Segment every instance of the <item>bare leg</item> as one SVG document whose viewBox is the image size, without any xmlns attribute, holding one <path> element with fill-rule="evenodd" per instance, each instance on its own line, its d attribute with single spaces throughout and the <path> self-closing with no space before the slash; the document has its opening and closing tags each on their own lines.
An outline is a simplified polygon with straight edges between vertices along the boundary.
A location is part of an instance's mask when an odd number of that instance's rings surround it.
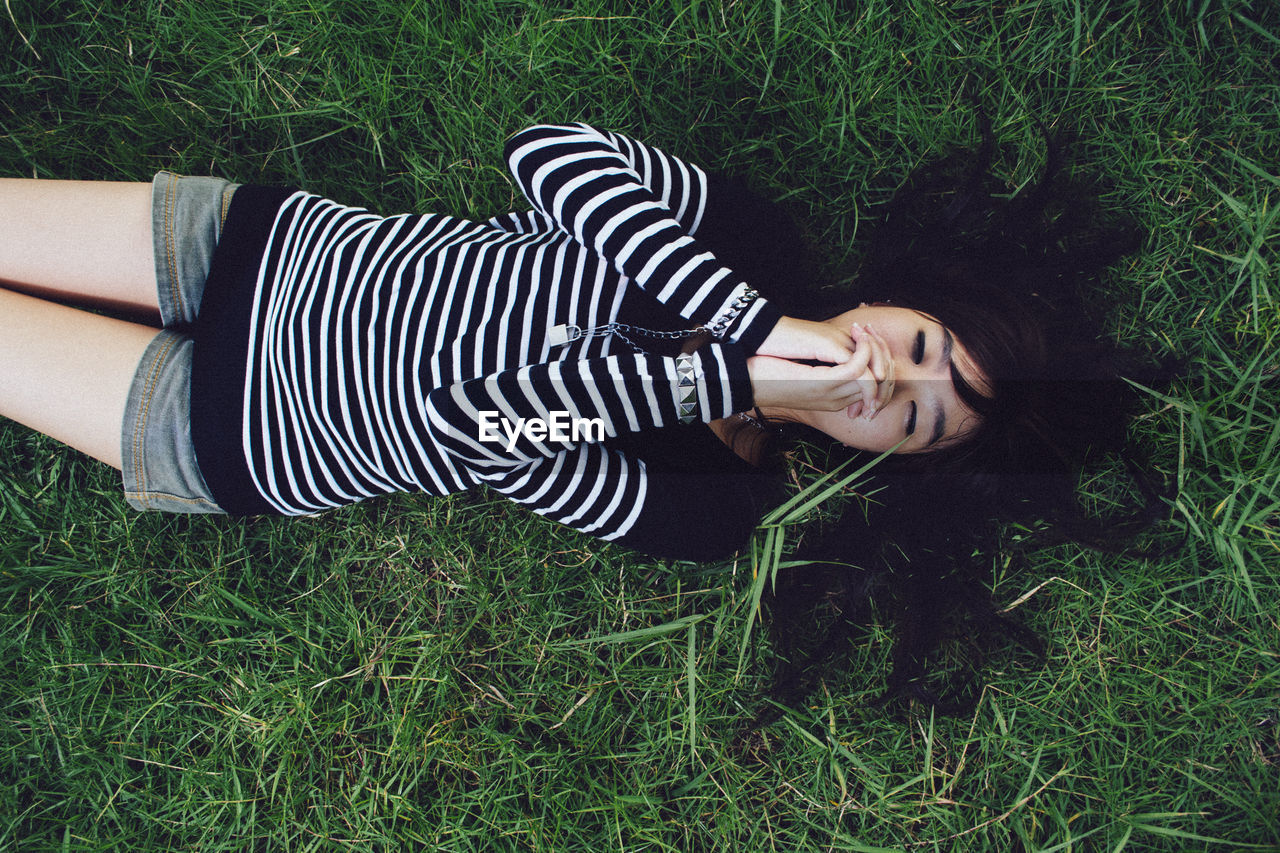
<svg viewBox="0 0 1280 853">
<path fill-rule="evenodd" d="M 126 401 L 133 377 L 146 346 L 157 333 L 155 328 L 118 320 L 0 289 L 0 413 L 50 436 L 118 468 L 122 466 L 121 433 Z"/>
<path fill-rule="evenodd" d="M 150 183 L 60 181 L 25 179 L 0 179 L 0 280 L 5 286 L 45 298 L 119 310 L 159 325 L 159 312 L 152 243 Z"/>
</svg>

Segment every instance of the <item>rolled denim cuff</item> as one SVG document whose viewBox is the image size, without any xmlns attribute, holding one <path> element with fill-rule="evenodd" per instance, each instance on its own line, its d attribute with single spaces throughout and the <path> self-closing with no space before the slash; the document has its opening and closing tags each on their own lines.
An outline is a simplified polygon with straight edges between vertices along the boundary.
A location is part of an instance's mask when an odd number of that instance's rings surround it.
<svg viewBox="0 0 1280 853">
<path fill-rule="evenodd" d="M 157 172 L 152 183 L 152 214 L 153 248 L 161 319 L 165 327 L 181 326 L 192 323 L 198 314 L 214 251 L 221 233 L 231 199 L 238 185 L 219 178 L 182 176 L 166 171 Z"/>
</svg>

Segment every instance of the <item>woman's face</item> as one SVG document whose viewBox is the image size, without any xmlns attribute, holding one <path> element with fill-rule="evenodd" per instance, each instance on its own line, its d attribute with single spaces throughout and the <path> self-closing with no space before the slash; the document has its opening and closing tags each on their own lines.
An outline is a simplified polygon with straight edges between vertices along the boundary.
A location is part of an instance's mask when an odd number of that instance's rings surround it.
<svg viewBox="0 0 1280 853">
<path fill-rule="evenodd" d="M 893 364 L 893 394 L 886 400 L 879 400 L 876 413 L 870 420 L 857 413 L 858 406 L 839 412 L 807 411 L 799 414 L 802 421 L 848 446 L 880 453 L 904 441 L 896 452 L 906 453 L 927 451 L 964 435 L 978 424 L 978 416 L 961 402 L 951 377 L 952 363 L 968 384 L 983 394 L 987 386 L 960 344 L 942 324 L 915 310 L 892 305 L 863 305 L 825 321 L 849 333 L 854 323 L 873 330 L 884 345 Z"/>
</svg>

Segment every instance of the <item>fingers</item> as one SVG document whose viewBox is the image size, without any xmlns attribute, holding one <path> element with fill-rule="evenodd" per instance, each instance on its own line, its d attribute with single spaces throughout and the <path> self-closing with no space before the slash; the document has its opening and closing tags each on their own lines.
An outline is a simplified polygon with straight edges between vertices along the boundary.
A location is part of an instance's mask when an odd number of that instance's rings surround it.
<svg viewBox="0 0 1280 853">
<path fill-rule="evenodd" d="M 756 404 L 761 406 L 776 405 L 792 408 L 822 411 L 841 411 L 853 405 L 866 393 L 862 377 L 869 375 L 864 364 L 855 364 L 859 360 L 864 361 L 869 356 L 865 354 L 845 365 L 810 366 L 777 357 L 753 356 L 747 362 Z"/>
<path fill-rule="evenodd" d="M 882 409 L 891 401 L 895 387 L 895 362 L 891 356 L 888 344 L 878 332 L 869 325 L 865 328 L 873 337 L 877 343 L 876 354 L 871 363 L 871 369 L 878 382 L 876 394 L 875 407 L 876 412 Z"/>
<path fill-rule="evenodd" d="M 869 363 L 876 357 L 876 347 L 867 340 L 855 352 L 855 356 L 848 364 L 834 366 L 826 369 L 834 384 L 827 399 L 838 404 L 829 408 L 833 411 L 845 408 L 848 417 L 871 416 L 878 408 L 876 394 L 877 384 Z M 866 335 L 860 330 L 858 335 Z"/>
<path fill-rule="evenodd" d="M 871 336 L 864 327 L 854 323 L 851 334 L 856 345 L 855 355 L 861 354 L 861 361 L 864 367 L 856 376 L 855 381 L 860 390 L 859 400 L 861 404 L 859 414 L 850 416 L 860 416 L 870 419 L 877 409 L 877 383 L 872 364 L 878 360 L 883 360 L 883 354 L 876 352 L 883 344 Z"/>
<path fill-rule="evenodd" d="M 848 336 L 828 324 L 812 324 L 784 317 L 787 323 L 780 322 L 768 340 L 780 350 L 791 353 L 790 357 L 759 351 L 749 363 L 759 358 L 759 369 L 753 372 L 753 384 L 759 398 L 802 409 L 829 411 L 845 410 L 848 417 L 861 417 L 870 420 L 891 401 L 895 388 L 895 364 L 888 342 L 871 327 L 853 323 Z M 808 358 L 827 362 L 823 365 L 807 366 L 796 360 L 801 352 L 808 353 Z M 808 347 L 795 350 L 797 331 Z M 819 331 L 804 326 L 826 327 L 822 334 L 804 334 Z M 822 341 L 824 348 L 816 347 Z"/>
<path fill-rule="evenodd" d="M 850 376 L 856 376 L 869 371 L 871 367 L 871 362 L 874 357 L 874 346 L 868 342 L 868 337 L 861 326 L 855 323 L 852 329 L 852 338 L 854 345 L 853 356 L 841 366 L 847 369 Z"/>
<path fill-rule="evenodd" d="M 846 364 L 854 359 L 856 351 L 855 344 L 851 337 L 836 327 L 826 323 L 806 321 L 800 321 L 803 325 L 804 342 L 795 348 L 800 352 L 809 352 L 811 359 L 835 365 Z"/>
<path fill-rule="evenodd" d="M 830 324 L 796 319 L 785 315 L 778 322 L 756 351 L 756 355 L 797 360 L 811 360 L 831 364 L 846 364 L 855 357 L 855 344 L 846 333 Z"/>
<path fill-rule="evenodd" d="M 893 358 L 888 344 L 878 332 L 869 325 L 865 327 L 855 324 L 853 335 L 857 343 L 869 352 L 868 370 L 874 382 L 874 388 L 864 400 L 863 413 L 869 420 L 888 405 L 892 398 L 896 385 L 896 364 Z"/>
<path fill-rule="evenodd" d="M 819 356 L 819 360 L 835 364 L 846 364 L 855 357 L 855 348 L 852 340 L 837 328 L 824 323 L 816 324 L 824 329 L 823 334 L 826 340 L 826 356 Z"/>
</svg>

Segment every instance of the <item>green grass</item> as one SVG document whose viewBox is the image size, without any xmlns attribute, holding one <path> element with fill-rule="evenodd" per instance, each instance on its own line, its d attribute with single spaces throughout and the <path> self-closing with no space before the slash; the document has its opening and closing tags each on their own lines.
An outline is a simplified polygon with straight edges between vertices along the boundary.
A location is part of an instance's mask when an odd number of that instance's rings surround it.
<svg viewBox="0 0 1280 853">
<path fill-rule="evenodd" d="M 991 113 L 1011 188 L 1033 177 L 1042 157 L 1036 121 L 1078 132 L 1077 162 L 1110 181 L 1109 198 L 1150 230 L 1148 250 L 1114 275 L 1114 334 L 1188 357 L 1189 377 L 1151 402 L 1132 433 L 1179 492 L 1171 512 L 1190 529 L 1185 549 L 1155 562 L 1060 547 L 993 562 L 995 594 L 1051 643 L 1047 662 L 998 660 L 974 714 L 959 720 L 868 709 L 886 673 L 888 638 L 881 630 L 850 652 L 854 678 L 831 678 L 811 702 L 739 745 L 767 674 L 767 638 L 755 631 L 738 666 L 752 590 L 750 559 L 712 566 L 660 565 L 553 525 L 487 495 L 382 500 L 311 519 L 240 521 L 133 514 L 111 470 L 8 422 L 0 425 L 0 849 L 384 849 L 613 851 L 804 850 L 1178 851 L 1280 849 L 1280 436 L 1276 251 L 1280 243 L 1280 7 L 1269 0 L 737 3 L 309 2 L 12 3 L 0 15 L 0 175 L 144 180 L 160 168 L 253 181 L 293 183 L 382 211 L 430 210 L 484 217 L 521 203 L 499 157 L 504 137 L 532 120 L 584 120 L 627 131 L 712 168 L 730 167 L 807 218 L 836 263 L 852 257 L 861 225 L 912 166 L 976 137 L 964 83 L 971 79 Z M 1082 494 L 1102 511 L 1129 497 L 1116 468 L 1087 479 Z"/>
</svg>

